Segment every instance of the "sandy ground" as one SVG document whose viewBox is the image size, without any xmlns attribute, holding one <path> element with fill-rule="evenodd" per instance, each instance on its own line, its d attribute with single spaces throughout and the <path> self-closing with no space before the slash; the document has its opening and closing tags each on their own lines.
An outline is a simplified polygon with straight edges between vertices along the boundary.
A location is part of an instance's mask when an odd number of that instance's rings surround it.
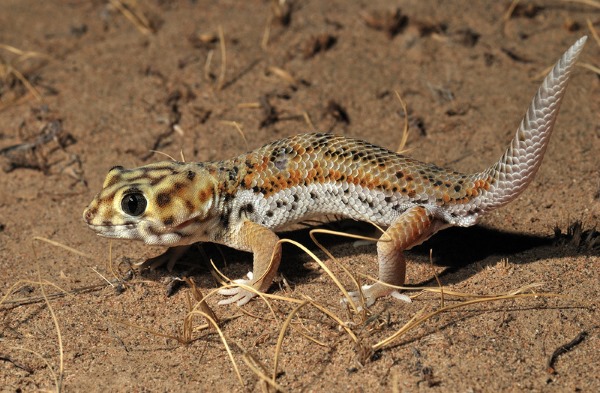
<svg viewBox="0 0 600 393">
<path fill-rule="evenodd" d="M 62 388 L 67 391 L 263 391 L 272 375 L 278 337 L 285 321 L 297 304 L 273 300 L 273 313 L 258 299 L 243 307 L 217 306 L 218 296 L 208 298 L 241 376 L 241 383 L 219 335 L 199 315 L 192 320 L 189 343 L 183 343 L 184 322 L 194 291 L 185 284 L 167 297 L 167 271 L 132 273 L 129 265 L 159 254 L 163 249 L 132 242 L 113 242 L 94 236 L 80 217 L 112 165 L 133 167 L 168 158 L 151 150 L 195 161 L 226 158 L 284 136 L 315 129 L 359 137 L 394 150 L 399 144 L 404 115 L 394 93 L 397 89 L 409 106 L 409 155 L 466 172 L 478 171 L 496 160 L 510 140 L 545 71 L 578 37 L 590 33 L 587 20 L 600 30 L 600 9 L 574 2 L 548 1 L 522 2 L 505 21 L 509 1 L 490 2 L 414 0 L 391 2 L 293 1 L 276 10 L 269 1 L 194 1 L 154 0 L 122 7 L 140 27 L 119 10 L 119 1 L 69 1 L 3 0 L 0 4 L 0 42 L 24 52 L 0 46 L 0 281 L 0 295 L 9 295 L 0 307 L 0 385 L 3 391 L 32 391 Z M 600 391 L 600 266 L 598 232 L 600 209 L 600 77 L 587 69 L 578 67 L 567 92 L 547 154 L 535 181 L 516 202 L 487 216 L 478 227 L 448 230 L 409 253 L 409 284 L 437 287 L 428 258 L 430 248 L 440 281 L 452 291 L 481 295 L 506 293 L 538 282 L 537 292 L 561 294 L 472 305 L 436 315 L 375 352 L 370 347 L 393 334 L 424 308 L 427 313 L 440 308 L 440 295 L 425 293 L 407 305 L 388 298 L 375 303 L 368 315 L 353 315 L 338 303 L 341 293 L 323 269 L 293 245 L 285 248 L 281 282 L 272 286 L 270 293 L 298 299 L 309 296 L 347 324 L 355 338 L 311 304 L 295 313 L 281 346 L 275 382 L 288 391 Z M 192 277 L 205 295 L 217 286 L 207 267 L 206 255 L 230 277 L 240 277 L 250 269 L 251 255 L 208 244 L 187 254 L 173 274 Z M 354 273 L 376 275 L 376 251 L 373 244 L 356 248 L 346 240 L 325 243 L 340 263 Z M 350 290 L 353 284 L 336 264 L 313 245 L 305 230 L 289 234 L 317 253 Z M 600 66 L 600 46 L 590 39 L 580 62 Z M 547 369 L 552 353 L 577 337 L 582 338 L 554 360 L 552 373 Z M 76 249 L 77 253 L 35 239 L 42 237 Z M 38 281 L 43 280 L 52 310 L 44 302 Z M 225 37 L 226 63 L 221 54 L 219 28 Z M 247 138 L 245 142 L 231 122 L 238 122 Z M 466 299 L 446 296 L 446 306 Z M 39 98 L 25 85 L 24 78 L 36 89 Z M 61 332 L 60 342 L 51 310 Z"/>
</svg>

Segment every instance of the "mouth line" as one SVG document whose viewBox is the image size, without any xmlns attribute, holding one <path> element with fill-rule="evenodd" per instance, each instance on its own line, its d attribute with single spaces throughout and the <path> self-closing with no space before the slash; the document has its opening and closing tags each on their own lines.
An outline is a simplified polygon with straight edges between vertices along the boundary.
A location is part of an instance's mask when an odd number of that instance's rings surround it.
<svg viewBox="0 0 600 393">
<path fill-rule="evenodd" d="M 135 228 L 135 224 L 131 223 L 125 224 L 112 224 L 108 225 L 102 224 L 95 224 L 85 223 L 89 226 L 88 227 L 95 231 L 99 232 L 103 230 L 127 229 L 133 229 Z"/>
<path fill-rule="evenodd" d="M 195 220 L 195 218 L 193 218 L 182 222 L 174 227 L 172 227 L 173 229 L 178 230 L 183 229 L 191 225 Z"/>
</svg>

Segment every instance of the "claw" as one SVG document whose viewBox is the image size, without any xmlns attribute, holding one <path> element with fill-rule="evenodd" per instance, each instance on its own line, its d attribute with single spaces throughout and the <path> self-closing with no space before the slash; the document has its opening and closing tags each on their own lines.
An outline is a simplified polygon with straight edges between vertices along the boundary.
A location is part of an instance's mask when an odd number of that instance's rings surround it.
<svg viewBox="0 0 600 393">
<path fill-rule="evenodd" d="M 232 288 L 224 288 L 219 290 L 218 293 L 225 296 L 230 296 L 230 297 L 219 301 L 218 304 L 223 305 L 231 304 L 237 302 L 237 306 L 242 306 L 249 302 L 257 294 L 241 287 L 234 287 Z M 248 279 L 238 279 L 231 281 L 235 284 L 241 284 L 250 286 L 252 285 L 253 273 L 248 271 L 247 276 Z"/>
<path fill-rule="evenodd" d="M 168 249 L 162 254 L 139 263 L 136 263 L 135 266 L 143 269 L 147 268 L 153 270 L 165 264 L 167 265 L 167 269 L 169 272 L 172 271 L 174 266 L 179 259 L 190 248 L 189 244 L 185 246 L 180 246 L 172 247 Z"/>
<path fill-rule="evenodd" d="M 363 285 L 361 288 L 362 294 L 364 298 L 366 307 L 369 307 L 374 304 L 377 298 L 385 296 L 390 296 L 396 299 L 406 302 L 412 302 L 409 296 L 402 294 L 397 290 L 392 289 L 383 285 L 377 283 L 370 285 Z M 353 291 L 348 293 L 353 303 L 360 303 L 361 293 L 357 291 Z M 348 299 L 345 298 L 341 299 L 341 303 L 347 303 Z M 359 311 L 361 311 L 363 307 L 358 307 Z"/>
</svg>

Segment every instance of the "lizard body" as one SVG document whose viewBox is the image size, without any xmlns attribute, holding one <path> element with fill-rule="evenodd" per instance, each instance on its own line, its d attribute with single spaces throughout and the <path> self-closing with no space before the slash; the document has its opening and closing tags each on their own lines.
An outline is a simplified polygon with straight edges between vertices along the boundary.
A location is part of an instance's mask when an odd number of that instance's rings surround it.
<svg viewBox="0 0 600 393">
<path fill-rule="evenodd" d="M 403 285 L 405 278 L 405 262 L 402 251 L 419 244 L 441 229 L 451 226 L 472 226 L 485 214 L 514 200 L 530 183 L 541 164 L 568 80 L 585 42 L 585 36 L 567 50 L 541 85 L 508 149 L 495 164 L 480 172 L 464 174 L 419 161 L 361 140 L 325 133 L 302 134 L 282 139 L 231 159 L 215 162 L 160 162 L 133 169 L 114 167 L 108 172 L 101 191 L 84 211 L 84 221 L 97 233 L 106 237 L 142 240 L 149 244 L 180 246 L 202 241 L 219 243 L 254 254 L 253 273 L 248 280 L 238 280 L 263 292 L 268 289 L 281 261 L 281 248 L 275 231 L 312 217 L 332 214 L 374 223 L 387 228 L 384 241 L 377 242 L 380 281 L 394 285 Z M 387 286 L 378 283 L 363 287 L 368 306 L 378 297 L 398 294 Z M 238 287 L 221 291 L 231 297 L 221 302 L 244 304 L 254 296 L 253 292 Z"/>
</svg>

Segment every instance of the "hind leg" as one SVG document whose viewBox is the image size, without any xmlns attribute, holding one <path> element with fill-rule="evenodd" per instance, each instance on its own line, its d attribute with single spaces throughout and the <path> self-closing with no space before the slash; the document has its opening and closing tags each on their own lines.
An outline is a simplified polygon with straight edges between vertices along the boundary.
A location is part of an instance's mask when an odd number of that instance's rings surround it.
<svg viewBox="0 0 600 393">
<path fill-rule="evenodd" d="M 401 286 L 405 283 L 406 267 L 406 262 L 402 252 L 423 242 L 439 229 L 432 214 L 425 208 L 421 206 L 415 206 L 407 210 L 394 221 L 385 232 L 377 243 L 379 274 L 379 281 L 396 286 Z M 372 305 L 377 298 L 389 295 L 407 301 L 411 301 L 406 295 L 402 295 L 395 289 L 380 283 L 362 286 L 362 291 L 365 298 L 366 306 Z M 359 292 L 351 292 L 352 299 L 356 301 L 360 298 Z"/>
</svg>

